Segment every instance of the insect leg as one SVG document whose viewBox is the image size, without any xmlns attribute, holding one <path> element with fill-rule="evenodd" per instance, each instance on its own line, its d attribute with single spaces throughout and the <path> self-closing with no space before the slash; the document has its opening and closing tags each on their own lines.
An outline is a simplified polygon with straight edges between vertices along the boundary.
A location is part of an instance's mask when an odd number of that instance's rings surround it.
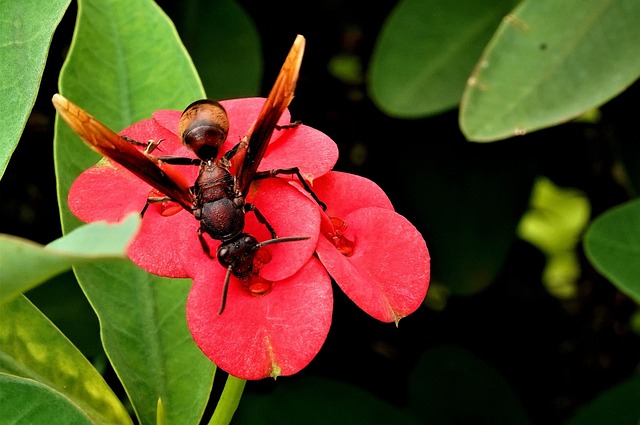
<svg viewBox="0 0 640 425">
<path fill-rule="evenodd" d="M 210 249 L 203 235 L 203 232 L 202 223 L 198 230 L 198 237 L 201 244 L 202 248 L 206 255 L 210 257 L 211 258 L 215 258 L 215 257 L 211 255 Z"/>
<path fill-rule="evenodd" d="M 202 161 L 201 159 L 197 158 L 180 157 L 174 156 L 156 156 L 155 158 L 165 163 L 175 165 L 200 165 Z"/>
<path fill-rule="evenodd" d="M 129 137 L 125 135 L 119 136 L 124 140 L 134 145 L 138 146 L 145 147 L 144 153 L 149 156 L 159 145 L 164 139 L 157 140 L 159 141 L 151 140 L 145 142 L 141 142 Z"/>
<path fill-rule="evenodd" d="M 221 302 L 220 308 L 217 315 L 221 315 L 225 309 L 229 283 L 232 270 L 232 266 L 230 265 L 227 269 L 227 273 L 226 273 L 224 282 L 223 287 Z"/>
<path fill-rule="evenodd" d="M 304 188 L 322 208 L 325 212 L 327 208 L 325 203 L 322 202 L 304 179 L 301 174 L 298 167 L 291 167 L 293 168 L 281 169 L 274 169 L 266 171 L 258 172 L 255 174 L 254 179 L 255 180 L 267 178 L 274 177 L 281 174 L 288 175 L 296 175 L 298 179 Z"/>
<path fill-rule="evenodd" d="M 178 165 L 199 165 L 202 161 L 197 158 L 178 157 L 176 156 L 166 155 L 164 156 L 155 156 L 155 158 L 161 161 L 169 164 Z M 144 154 L 149 155 L 158 148 L 163 139 L 157 140 L 159 141 L 151 140 L 145 142 L 141 142 L 122 134 L 121 138 L 130 143 L 137 146 L 145 147 Z"/>
<path fill-rule="evenodd" d="M 255 205 L 249 203 L 245 203 L 244 208 L 245 212 L 253 211 L 256 216 L 257 220 L 266 227 L 269 231 L 273 239 L 278 239 L 274 228 L 270 224 L 264 216 L 258 209 Z"/>
<path fill-rule="evenodd" d="M 283 130 L 292 129 L 297 127 L 302 124 L 302 121 L 298 120 L 295 121 L 289 124 L 283 125 L 275 125 L 275 129 L 279 131 Z"/>
</svg>

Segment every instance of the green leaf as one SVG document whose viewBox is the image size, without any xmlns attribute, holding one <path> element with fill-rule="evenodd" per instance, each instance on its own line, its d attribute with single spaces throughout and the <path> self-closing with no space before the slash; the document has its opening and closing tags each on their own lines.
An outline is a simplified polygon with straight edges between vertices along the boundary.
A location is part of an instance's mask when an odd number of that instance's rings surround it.
<svg viewBox="0 0 640 425">
<path fill-rule="evenodd" d="M 596 218 L 587 230 L 584 240 L 586 255 L 595 268 L 621 290 L 639 303 L 640 300 L 640 199 L 636 199 L 611 209 Z"/>
<path fill-rule="evenodd" d="M 207 402 L 212 382 L 214 367 L 195 345 L 187 328 L 184 308 L 189 287 L 186 281 L 163 279 L 148 274 L 127 261 L 112 261 L 94 266 L 83 266 L 75 269 L 78 280 L 99 318 L 105 351 L 128 394 L 141 424 L 154 424 L 163 419 L 167 424 L 198 423 Z M 204 93 L 192 63 L 176 33 L 174 26 L 154 2 L 147 0 L 114 0 L 109 2 L 83 0 L 80 4 L 77 24 L 70 52 L 61 75 L 60 84 L 63 94 L 116 131 L 150 115 L 155 109 L 182 109 L 193 100 L 204 97 Z M 80 223 L 70 214 L 66 201 L 69 187 L 78 174 L 96 162 L 98 157 L 81 143 L 76 135 L 62 122 L 56 122 L 56 164 L 63 228 L 67 231 Z M 163 412 L 157 412 L 160 399 Z"/>
<path fill-rule="evenodd" d="M 432 425 L 462 424 L 466 423 L 500 425 L 504 424 L 525 425 L 531 423 L 520 401 L 503 377 L 495 370 L 465 350 L 454 346 L 442 346 L 426 352 L 411 375 L 409 403 L 412 409 L 423 422 Z"/>
<path fill-rule="evenodd" d="M 96 261 L 107 258 L 125 258 L 127 245 L 137 230 L 140 220 L 139 216 L 134 214 L 120 224 L 95 223 L 83 226 L 45 246 L 20 238 L 8 235 L 0 235 L 0 267 L 2 271 L 2 285 L 0 293 L 0 303 L 5 301 L 37 285 L 66 270 L 70 269 L 72 265 Z"/>
<path fill-rule="evenodd" d="M 302 377 L 297 379 L 284 381 L 278 385 L 272 393 L 264 395 L 244 394 L 239 409 L 234 418 L 234 424 L 249 424 L 253 425 L 270 424 L 336 424 L 365 425 L 374 424 L 403 424 L 410 425 L 420 423 L 405 410 L 384 402 L 365 390 L 348 383 L 313 377 Z"/>
<path fill-rule="evenodd" d="M 70 51 L 60 76 L 60 88 L 63 95 L 93 115 L 107 126 L 117 131 L 141 119 L 150 117 L 152 112 L 159 109 L 182 109 L 192 101 L 204 97 L 204 91 L 191 61 L 180 40 L 172 23 L 154 2 L 147 0 L 115 0 L 107 2 L 95 0 L 80 0 L 75 32 Z M 97 162 L 99 156 L 82 144 L 69 127 L 56 118 L 55 154 L 59 201 L 65 232 L 80 224 L 69 212 L 66 201 L 69 187 L 74 179 L 85 169 Z"/>
<path fill-rule="evenodd" d="M 423 232 L 432 257 L 433 280 L 444 285 L 455 295 L 469 295 L 477 293 L 492 283 L 501 269 L 516 235 L 516 230 L 521 216 L 527 209 L 530 191 L 536 175 L 536 159 L 539 154 L 532 145 L 508 144 L 478 145 L 459 140 L 429 140 L 423 144 L 421 139 L 415 139 L 410 151 L 402 150 L 387 163 L 403 163 L 403 179 L 395 187 L 402 192 L 417 215 L 415 224 Z M 399 135 L 398 140 L 408 140 L 409 136 Z"/>
<path fill-rule="evenodd" d="M 498 26 L 501 19 L 517 2 L 513 0 L 503 0 L 488 2 L 479 2 L 475 0 L 456 1 L 455 6 L 448 0 L 404 0 L 399 2 L 385 23 L 376 45 L 370 69 L 369 90 L 373 99 L 385 113 L 396 117 L 415 118 L 435 114 L 457 106 L 460 101 L 466 82 L 485 46 Z"/>
<path fill-rule="evenodd" d="M 634 376 L 601 394 L 578 412 L 564 425 L 608 425 L 612 424 L 621 425 L 637 425 L 640 417 L 640 376 Z"/>
<path fill-rule="evenodd" d="M 0 37 L 0 101 L 2 108 L 0 119 L 0 177 L 4 174 L 5 169 L 16 146 L 35 102 L 52 36 L 71 0 L 53 0 L 43 2 L 39 0 L 23 0 L 19 1 L 0 1 L 0 14 L 2 21 Z"/>
<path fill-rule="evenodd" d="M 78 283 L 72 270 L 68 270 L 29 291 L 25 295 L 84 355 L 92 360 L 93 365 L 102 373 L 107 360 L 100 338 L 99 323 L 95 314 Z"/>
<path fill-rule="evenodd" d="M 640 3 L 636 0 L 568 0 L 564 1 L 546 0 L 530 0 L 524 2 L 505 18 L 494 38 L 489 44 L 467 85 L 460 113 L 460 125 L 466 136 L 473 141 L 491 141 L 526 133 L 570 120 L 616 96 L 640 76 L 640 56 L 637 51 L 640 40 Z"/>
<path fill-rule="evenodd" d="M 78 425 L 91 425 L 92 423 L 88 417 L 61 394 L 37 382 L 30 380 L 0 373 L 0 409 L 3 415 L 2 424 L 19 424 L 23 423 L 34 424 L 50 423 L 53 417 L 59 423 Z"/>
<path fill-rule="evenodd" d="M 97 266 L 75 268 L 76 273 L 91 304 L 94 308 L 101 324 L 101 333 L 105 350 L 131 401 L 141 424 L 156 424 L 158 400 L 162 401 L 165 424 L 182 424 L 197 423 L 202 415 L 210 393 L 215 367 L 202 353 L 191 338 L 186 321 L 186 300 L 191 284 L 190 280 L 161 278 L 149 274 L 127 261 L 110 261 Z"/>
<path fill-rule="evenodd" d="M 208 96 L 215 99 L 223 99 L 254 96 L 258 94 L 261 82 L 263 65 L 261 48 L 259 35 L 249 16 L 235 0 L 220 0 L 213 2 L 209 0 L 188 0 L 181 2 L 182 17 L 176 23 L 185 45 L 192 56 Z"/>
<path fill-rule="evenodd" d="M 21 406 L 20 412 L 27 412 L 35 418 L 40 417 L 40 407 L 51 412 L 57 411 L 76 420 L 82 414 L 91 419 L 91 423 L 114 424 L 130 424 L 131 420 L 123 406 L 100 375 L 73 345 L 25 298 L 20 296 L 5 304 L 0 309 L 0 372 L 26 379 L 21 380 L 4 378 L 0 392 L 0 403 L 8 403 L 12 408 L 0 408 L 4 415 Z M 21 419 L 27 423 L 45 423 L 51 421 L 52 416 L 43 421 Z M 13 397 L 10 402 L 4 397 Z M 61 424 L 67 421 L 60 419 Z M 65 406 L 66 402 L 73 406 Z M 78 412 L 71 412 L 74 408 Z"/>
</svg>

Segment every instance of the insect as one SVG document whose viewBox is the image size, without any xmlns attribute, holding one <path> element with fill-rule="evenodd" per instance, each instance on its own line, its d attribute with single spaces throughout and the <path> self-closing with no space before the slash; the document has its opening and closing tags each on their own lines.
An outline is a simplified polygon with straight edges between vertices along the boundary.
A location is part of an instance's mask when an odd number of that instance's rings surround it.
<svg viewBox="0 0 640 425">
<path fill-rule="evenodd" d="M 274 229 L 256 207 L 245 200 L 252 181 L 282 174 L 296 175 L 305 189 L 313 196 L 320 206 L 325 207 L 306 183 L 297 167 L 257 172 L 258 167 L 267 147 L 269 140 L 275 129 L 282 129 L 277 122 L 292 100 L 304 51 L 305 39 L 298 35 L 288 55 L 272 89 L 258 117 L 246 136 L 230 150 L 216 160 L 220 148 L 226 139 L 229 126 L 225 110 L 219 103 L 206 99 L 194 102 L 185 109 L 179 122 L 178 133 L 183 143 L 193 151 L 198 158 L 188 158 L 150 155 L 158 142 L 138 142 L 116 134 L 86 112 L 59 94 L 53 95 L 53 104 L 60 115 L 93 149 L 123 166 L 162 193 L 160 197 L 150 197 L 148 202 L 174 201 L 191 213 L 200 221 L 198 236 L 205 253 L 213 258 L 203 233 L 221 241 L 215 256 L 227 270 L 223 287 L 222 300 L 218 315 L 224 311 L 228 287 L 231 274 L 243 280 L 252 277 L 260 248 L 270 244 L 306 240 L 308 236 L 278 238 Z M 200 167 L 197 179 L 191 187 L 171 177 L 162 167 L 163 163 L 182 165 L 196 165 Z M 272 238 L 260 243 L 254 236 L 244 232 L 245 215 L 252 211 L 260 223 L 266 226 Z M 230 173 L 231 161 L 239 158 L 240 162 L 235 176 Z M 143 145 L 148 148 L 143 153 L 134 145 Z"/>
</svg>

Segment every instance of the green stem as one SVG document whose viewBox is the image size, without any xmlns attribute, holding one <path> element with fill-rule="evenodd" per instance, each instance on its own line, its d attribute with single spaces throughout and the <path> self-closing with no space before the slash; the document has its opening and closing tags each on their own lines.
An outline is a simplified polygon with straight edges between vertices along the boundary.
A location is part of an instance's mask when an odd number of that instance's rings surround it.
<svg viewBox="0 0 640 425">
<path fill-rule="evenodd" d="M 229 375 L 222 393 L 212 417 L 208 425 L 226 425 L 230 423 L 239 403 L 246 383 L 246 381 Z"/>
</svg>

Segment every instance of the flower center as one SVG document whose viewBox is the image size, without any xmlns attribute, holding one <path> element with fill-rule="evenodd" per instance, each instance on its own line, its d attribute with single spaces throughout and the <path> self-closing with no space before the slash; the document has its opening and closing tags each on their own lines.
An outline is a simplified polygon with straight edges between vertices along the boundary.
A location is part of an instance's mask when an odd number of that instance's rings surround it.
<svg viewBox="0 0 640 425">
<path fill-rule="evenodd" d="M 339 218 L 335 217 L 330 218 L 333 230 L 334 231 L 325 233 L 325 236 L 329 239 L 342 255 L 349 257 L 353 255 L 354 247 L 354 242 L 346 238 L 344 234 L 348 226 L 346 222 Z"/>
<path fill-rule="evenodd" d="M 275 283 L 264 278 L 258 274 L 253 274 L 248 277 L 243 279 L 242 280 L 242 287 L 250 294 L 254 296 L 263 296 L 269 293 L 272 289 Z"/>
<path fill-rule="evenodd" d="M 263 296 L 270 292 L 273 287 L 274 282 L 266 279 L 259 275 L 260 268 L 270 262 L 272 257 L 268 250 L 264 248 L 260 248 L 255 254 L 253 261 L 252 273 L 247 277 L 242 279 L 242 287 L 253 296 Z"/>
</svg>

